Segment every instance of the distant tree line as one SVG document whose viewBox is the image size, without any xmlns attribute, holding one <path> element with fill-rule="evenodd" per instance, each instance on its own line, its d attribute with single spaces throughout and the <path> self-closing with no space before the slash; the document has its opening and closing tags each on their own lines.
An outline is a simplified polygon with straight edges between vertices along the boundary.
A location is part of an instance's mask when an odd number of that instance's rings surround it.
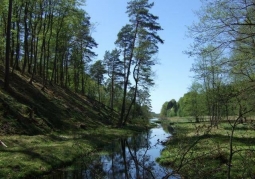
<svg viewBox="0 0 255 179">
<path fill-rule="evenodd" d="M 158 52 L 158 43 L 163 43 L 163 40 L 157 35 L 157 31 L 162 30 L 161 26 L 157 23 L 158 17 L 150 13 L 150 9 L 155 5 L 147 0 L 130 0 L 127 5 L 127 13 L 130 21 L 121 29 L 117 35 L 116 43 L 116 48 L 105 52 L 104 59 L 95 60 L 97 54 L 92 50 L 98 46 L 98 44 L 91 35 L 94 27 L 86 10 L 79 7 L 85 4 L 83 0 L 27 0 L 23 1 L 17 0 L 3 0 L 0 5 L 0 59 L 5 68 L 5 89 L 11 88 L 11 73 L 18 72 L 23 75 L 27 75 L 30 79 L 28 84 L 33 85 L 33 81 L 39 77 L 43 83 L 42 91 L 49 85 L 59 85 L 64 88 L 67 88 L 86 96 L 96 99 L 120 114 L 119 122 L 119 126 L 125 125 L 131 118 L 142 116 L 147 118 L 151 107 L 149 89 L 154 85 L 153 78 L 153 72 L 151 68 L 155 63 L 154 55 Z"/>
</svg>

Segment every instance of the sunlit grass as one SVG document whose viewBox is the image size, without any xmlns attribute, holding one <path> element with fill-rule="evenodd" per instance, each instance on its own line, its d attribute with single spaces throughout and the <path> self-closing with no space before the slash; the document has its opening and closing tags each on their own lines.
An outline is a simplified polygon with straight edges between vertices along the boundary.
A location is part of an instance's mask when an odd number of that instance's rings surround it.
<svg viewBox="0 0 255 179">
<path fill-rule="evenodd" d="M 156 160 L 162 164 L 167 165 L 172 167 L 185 177 L 190 178 L 198 177 L 203 178 L 211 177 L 216 178 L 226 178 L 226 174 L 228 165 L 230 146 L 229 142 L 232 128 L 230 124 L 226 121 L 219 124 L 218 128 L 215 127 L 211 128 L 209 122 L 193 123 L 189 119 L 177 118 L 171 118 L 163 122 L 166 123 L 171 123 L 175 131 L 173 138 L 169 141 L 167 146 L 162 153 L 161 157 Z M 231 176 L 234 178 L 248 178 L 255 175 L 255 168 L 250 166 L 255 166 L 255 155 L 254 151 L 255 147 L 255 136 L 254 129 L 249 124 L 238 124 L 234 131 L 233 146 L 233 150 L 235 151 L 231 165 Z M 242 167 L 242 172 L 239 171 Z"/>
</svg>

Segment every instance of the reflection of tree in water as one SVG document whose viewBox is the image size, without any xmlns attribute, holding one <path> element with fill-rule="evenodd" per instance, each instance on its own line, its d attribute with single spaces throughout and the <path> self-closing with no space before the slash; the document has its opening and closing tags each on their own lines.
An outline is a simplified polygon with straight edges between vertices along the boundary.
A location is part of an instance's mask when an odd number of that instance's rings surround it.
<svg viewBox="0 0 255 179">
<path fill-rule="evenodd" d="M 101 161 L 99 157 L 98 159 L 93 161 L 88 165 L 87 170 L 84 171 L 84 170 L 83 168 L 84 173 L 83 171 L 83 178 L 86 179 L 99 179 L 104 178 L 102 177 L 106 175 L 106 173 L 104 171 L 103 163 Z"/>
<path fill-rule="evenodd" d="M 65 176 L 62 174 L 54 175 L 53 179 L 54 178 L 65 179 L 101 179 L 105 178 L 110 179 L 148 179 L 161 178 L 169 172 L 168 170 L 161 167 L 155 163 L 154 159 L 151 159 L 151 152 L 160 141 L 156 144 L 151 142 L 153 139 L 158 138 L 150 129 L 149 131 L 135 136 L 127 139 L 120 139 L 117 141 L 113 141 L 112 144 L 103 149 L 108 153 L 102 156 L 92 155 L 81 158 L 76 162 L 74 168 L 76 169 L 73 171 L 65 172 Z"/>
<path fill-rule="evenodd" d="M 103 179 L 106 174 L 104 170 L 104 165 L 101 160 L 101 157 L 98 155 L 91 154 L 91 155 L 84 157 L 82 157 L 73 164 L 71 168 L 62 170 L 58 170 L 54 172 L 50 175 L 42 177 L 44 179 Z"/>
<path fill-rule="evenodd" d="M 167 124 L 169 123 L 161 123 L 161 125 L 163 129 L 165 132 L 173 134 L 174 133 L 174 129 L 171 124 L 172 123 Z"/>
<path fill-rule="evenodd" d="M 103 157 L 104 162 L 107 163 L 105 169 L 109 171 L 107 171 L 107 178 L 123 178 L 127 179 L 132 178 L 146 178 L 151 179 L 156 178 L 155 162 L 150 160 L 150 156 L 146 152 L 152 147 L 149 140 L 151 136 L 151 132 L 149 130 L 148 132 L 141 134 L 131 138 L 125 139 L 121 139 L 119 145 L 113 144 L 113 147 L 111 149 L 112 154 L 108 156 Z"/>
</svg>

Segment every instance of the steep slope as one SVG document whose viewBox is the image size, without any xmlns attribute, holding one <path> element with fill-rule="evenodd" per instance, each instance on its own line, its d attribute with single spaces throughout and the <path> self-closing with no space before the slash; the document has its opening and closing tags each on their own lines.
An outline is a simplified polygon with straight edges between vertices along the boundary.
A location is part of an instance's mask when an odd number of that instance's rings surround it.
<svg viewBox="0 0 255 179">
<path fill-rule="evenodd" d="M 42 90 L 43 86 L 40 79 L 36 77 L 32 84 L 29 84 L 29 77 L 16 73 L 11 74 L 10 79 L 10 89 L 6 92 L 3 87 L 4 82 L 3 81 L 3 68 L 1 65 L 0 80 L 0 133 L 5 134 L 22 134 L 31 135 L 48 133 L 52 131 L 63 132 L 70 130 L 84 129 L 97 127 L 101 125 L 113 125 L 118 113 L 111 113 L 108 107 L 97 101 L 88 97 L 77 94 L 67 89 L 62 88 L 56 85 L 47 85 L 47 87 Z"/>
</svg>

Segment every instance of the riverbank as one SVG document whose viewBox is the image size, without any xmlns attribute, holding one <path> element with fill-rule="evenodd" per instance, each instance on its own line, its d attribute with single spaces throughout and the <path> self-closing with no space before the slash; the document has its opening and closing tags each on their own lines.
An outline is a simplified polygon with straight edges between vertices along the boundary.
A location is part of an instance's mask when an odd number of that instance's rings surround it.
<svg viewBox="0 0 255 179">
<path fill-rule="evenodd" d="M 70 166 L 59 169 L 46 176 L 42 178 L 47 179 L 51 179 L 56 178 L 61 179 L 72 178 L 121 178 L 140 178 L 144 179 L 149 178 L 162 178 L 172 171 L 171 170 L 161 166 L 154 160 L 160 156 L 160 152 L 164 147 L 161 142 L 166 140 L 169 136 L 169 133 L 162 128 L 160 124 L 154 127 L 126 138 L 124 137 L 116 139 L 111 141 L 111 143 L 104 146 L 102 144 L 102 150 L 100 153 L 96 153 L 92 152 L 89 156 L 81 157 L 74 162 Z"/>
<path fill-rule="evenodd" d="M 255 135 L 252 121 L 247 121 L 247 123 L 243 123 L 238 124 L 234 131 L 233 142 L 231 146 L 230 137 L 232 129 L 231 125 L 233 121 L 222 121 L 217 128 L 215 127 L 211 128 L 209 122 L 204 122 L 196 123 L 189 119 L 185 118 L 171 118 L 162 122 L 167 123 L 171 123 L 171 125 L 174 129 L 175 133 L 172 139 L 167 142 L 166 148 L 161 152 L 161 157 L 156 160 L 161 164 L 171 167 L 182 176 L 188 178 L 227 178 L 229 172 L 231 178 L 253 178 L 255 175 L 255 141 L 254 139 Z M 229 162 L 230 158 L 232 162 Z"/>
<path fill-rule="evenodd" d="M 34 178 L 40 175 L 45 174 L 53 170 L 70 164 L 77 158 L 82 156 L 91 155 L 91 153 L 96 153 L 101 151 L 101 147 L 108 145 L 114 140 L 124 137 L 130 136 L 141 131 L 145 130 L 145 126 L 130 125 L 120 129 L 105 127 L 99 127 L 94 129 L 83 131 L 73 131 L 68 134 L 62 134 L 54 133 L 47 135 L 41 135 L 29 136 L 23 135 L 1 136 L 2 139 L 8 147 L 7 148 L 3 147 L 0 148 L 0 178 Z"/>
<path fill-rule="evenodd" d="M 128 124 L 120 129 L 116 127 L 118 123 L 119 116 L 118 112 L 92 97 L 75 92 L 68 88 L 65 88 L 55 84 L 51 84 L 43 85 L 43 80 L 36 76 L 34 77 L 34 81 L 29 84 L 30 76 L 19 72 L 15 72 L 10 75 L 10 86 L 7 91 L 3 87 L 4 68 L 0 64 L 0 140 L 4 143 L 0 147 L 0 178 L 34 178 L 39 175 L 47 173 L 55 169 L 72 163 L 76 158 L 100 151 L 101 147 L 121 137 L 126 137 L 149 128 L 147 120 L 131 120 L 132 124 Z"/>
</svg>

